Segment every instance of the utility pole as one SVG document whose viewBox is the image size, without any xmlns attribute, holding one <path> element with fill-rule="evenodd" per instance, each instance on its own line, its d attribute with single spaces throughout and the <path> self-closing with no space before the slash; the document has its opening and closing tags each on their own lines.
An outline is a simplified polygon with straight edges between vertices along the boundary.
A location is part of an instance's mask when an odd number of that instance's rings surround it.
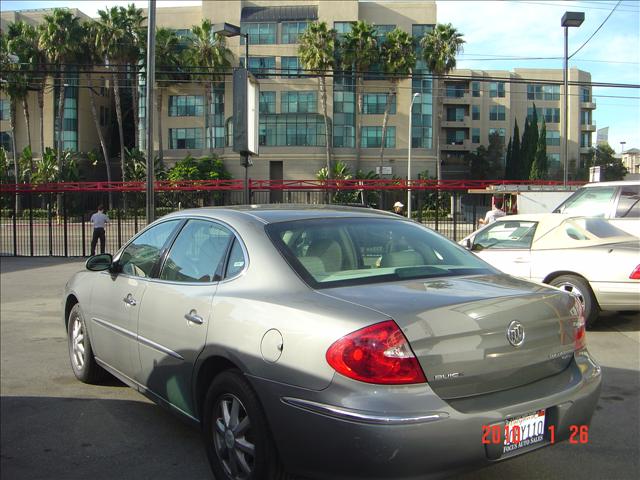
<svg viewBox="0 0 640 480">
<path fill-rule="evenodd" d="M 153 101 L 155 77 L 155 50 L 156 0 L 149 0 L 148 9 L 148 31 L 146 73 L 146 97 L 145 101 L 146 125 L 146 212 L 147 224 L 153 222 L 155 215 L 154 188 L 154 182 L 155 178 L 154 165 L 153 130 Z"/>
</svg>

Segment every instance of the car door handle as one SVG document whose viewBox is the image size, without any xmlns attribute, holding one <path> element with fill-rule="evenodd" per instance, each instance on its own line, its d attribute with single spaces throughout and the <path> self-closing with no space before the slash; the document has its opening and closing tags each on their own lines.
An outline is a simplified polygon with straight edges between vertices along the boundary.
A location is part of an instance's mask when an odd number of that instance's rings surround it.
<svg viewBox="0 0 640 480">
<path fill-rule="evenodd" d="M 529 263 L 529 258 L 519 257 L 514 259 L 514 263 Z"/>
<path fill-rule="evenodd" d="M 130 293 L 127 296 L 123 298 L 123 302 L 128 305 L 133 306 L 137 305 L 137 302 Z"/>
<path fill-rule="evenodd" d="M 197 315 L 197 311 L 194 309 L 188 313 L 184 315 L 184 318 L 188 321 L 199 325 L 203 324 L 204 320 L 201 316 Z"/>
</svg>

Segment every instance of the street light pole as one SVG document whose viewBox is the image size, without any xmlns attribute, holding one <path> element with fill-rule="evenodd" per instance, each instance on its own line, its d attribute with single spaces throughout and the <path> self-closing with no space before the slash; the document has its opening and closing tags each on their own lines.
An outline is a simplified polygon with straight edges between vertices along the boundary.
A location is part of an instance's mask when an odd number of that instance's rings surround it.
<svg viewBox="0 0 640 480">
<path fill-rule="evenodd" d="M 624 146 L 626 143 L 626 141 L 621 141 L 619 142 L 621 146 L 621 156 L 624 152 Z"/>
<path fill-rule="evenodd" d="M 413 94 L 412 99 L 410 104 L 409 115 L 408 142 L 408 152 L 407 175 L 407 216 L 410 220 L 412 217 L 411 186 L 411 161 L 412 139 L 412 111 L 413 105 L 415 101 L 420 94 L 419 92 Z"/>
<path fill-rule="evenodd" d="M 569 99 L 568 85 L 568 27 L 578 27 L 584 22 L 584 12 L 565 12 L 562 18 L 561 24 L 564 28 L 564 54 L 563 77 L 564 91 L 563 114 L 563 120 L 564 124 L 563 129 L 564 148 L 563 175 L 563 184 L 566 188 L 568 181 L 568 158 L 569 154 L 568 141 L 568 97 Z"/>
</svg>

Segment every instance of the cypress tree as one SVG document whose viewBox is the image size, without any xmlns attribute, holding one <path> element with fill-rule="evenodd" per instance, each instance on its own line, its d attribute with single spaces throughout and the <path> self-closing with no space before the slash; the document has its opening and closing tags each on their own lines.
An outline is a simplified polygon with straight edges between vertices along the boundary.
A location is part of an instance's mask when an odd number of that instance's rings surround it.
<svg viewBox="0 0 640 480">
<path fill-rule="evenodd" d="M 533 116 L 532 120 L 530 124 L 529 141 L 527 155 L 527 162 L 524 169 L 522 179 L 528 179 L 530 174 L 531 168 L 536 156 L 536 152 L 538 148 L 539 135 L 538 130 L 538 119 L 537 110 L 534 102 L 533 107 Z"/>
<path fill-rule="evenodd" d="M 506 166 L 505 178 L 513 180 L 518 178 L 518 167 L 520 159 L 521 152 L 520 143 L 520 133 L 517 120 L 516 119 L 514 128 L 513 137 L 512 136 L 513 141 L 511 145 L 510 158 Z"/>
<path fill-rule="evenodd" d="M 547 175 L 548 165 L 546 147 L 546 125 L 543 118 L 543 122 L 539 138 L 537 143 L 537 147 L 535 157 L 531 167 L 530 176 L 530 180 L 541 180 L 545 179 Z"/>
<path fill-rule="evenodd" d="M 515 178 L 520 180 L 529 178 L 528 177 L 530 165 L 529 161 L 527 157 L 530 151 L 531 123 L 528 117 L 525 121 L 524 131 L 522 137 L 519 159 L 517 165 L 516 176 Z"/>
<path fill-rule="evenodd" d="M 508 143 L 505 160 L 504 178 L 508 179 L 509 177 L 508 173 L 512 163 L 512 138 L 510 138 Z"/>
</svg>

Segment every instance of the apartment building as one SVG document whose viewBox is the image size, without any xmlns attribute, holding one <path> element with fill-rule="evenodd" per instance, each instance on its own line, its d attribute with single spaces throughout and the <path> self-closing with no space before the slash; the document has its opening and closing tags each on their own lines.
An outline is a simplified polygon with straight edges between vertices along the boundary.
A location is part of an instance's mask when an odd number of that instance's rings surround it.
<svg viewBox="0 0 640 480">
<path fill-rule="evenodd" d="M 260 79 L 260 153 L 250 171 L 250 177 L 258 179 L 311 179 L 325 163 L 325 132 L 317 78 L 303 76 L 297 55 L 299 36 L 311 21 L 325 21 L 341 35 L 347 34 L 354 20 L 365 20 L 375 25 L 382 42 L 386 33 L 398 27 L 419 38 L 436 24 L 436 2 L 428 0 L 420 2 L 343 0 L 339 2 L 316 0 L 219 0 L 202 2 L 201 6 L 157 8 L 157 26 L 174 29 L 182 38 L 188 37 L 192 26 L 200 23 L 203 18 L 238 25 L 249 35 L 249 67 Z M 435 177 L 438 143 L 443 178 L 465 178 L 464 155 L 482 144 L 487 145 L 489 134 L 496 129 L 508 142 L 516 118 L 522 132 L 525 119 L 535 103 L 539 116 L 544 115 L 547 122 L 549 152 L 556 171 L 559 166 L 561 125 L 561 86 L 536 84 L 545 81 L 562 82 L 562 70 L 526 70 L 504 71 L 460 70 L 452 73 L 452 77 L 434 86 L 423 61 L 419 61 L 412 79 L 401 79 L 393 99 L 382 162 L 380 156 L 383 114 L 391 83 L 378 73 L 365 76 L 364 88 L 360 168 L 364 171 L 379 170 L 386 177 L 406 177 L 409 137 L 412 144 L 412 178 L 425 171 Z M 162 119 L 154 119 L 154 129 L 161 123 L 164 156 L 167 166 L 189 154 L 205 155 L 212 147 L 236 179 L 243 175 L 238 154 L 232 151 L 232 76 L 226 76 L 222 81 L 215 81 L 210 104 L 209 131 L 205 132 L 204 82 L 177 83 L 163 87 Z M 353 76 L 336 74 L 327 79 L 331 139 L 334 161 L 345 161 L 354 171 L 357 108 Z M 569 140 L 571 173 L 591 144 L 593 104 L 589 73 L 571 69 L 570 79 L 585 82 L 585 87 L 570 87 Z M 69 144 L 70 148 L 85 151 L 99 146 L 89 111 L 86 88 L 78 88 L 76 144 Z M 242 37 L 228 38 L 234 66 L 245 65 L 245 46 Z M 53 145 L 54 104 L 52 91 L 45 110 L 46 145 Z M 144 149 L 145 129 L 144 88 L 141 84 L 139 138 Z M 20 112 L 17 124 L 18 150 L 26 143 Z M 409 135 L 409 107 L 414 93 L 421 93 L 412 108 L 412 131 Z M 1 129 L 5 138 L 9 130 L 4 111 L 4 98 Z M 36 102 L 30 98 L 32 123 L 37 124 Z M 435 134 L 439 116 L 433 109 L 442 106 L 439 136 Z M 3 23 L 14 20 L 2 12 Z M 6 12 L 17 18 L 26 12 Z M 435 101 L 434 93 L 443 95 L 442 102 Z M 104 108 L 109 108 L 111 99 L 106 95 Z M 159 147 L 157 130 L 154 134 L 155 148 Z M 99 80 L 108 87 L 107 78 Z"/>
<path fill-rule="evenodd" d="M 442 110 L 440 130 L 440 149 L 444 178 L 464 178 L 467 165 L 464 158 L 467 153 L 475 151 L 480 145 L 487 145 L 491 134 L 497 132 L 507 146 L 517 120 L 521 136 L 527 118 L 532 119 L 535 106 L 540 125 L 544 119 L 546 126 L 546 138 L 550 178 L 562 178 L 563 167 L 561 163 L 564 126 L 563 111 L 563 73 L 561 69 L 515 69 L 514 71 L 462 70 L 452 71 L 451 78 L 445 79 L 442 91 Z M 593 110 L 597 107 L 592 97 L 591 78 L 590 73 L 576 69 L 569 69 L 568 138 L 569 157 L 568 168 L 570 175 L 583 165 L 592 145 L 592 134 L 597 129 L 593 121 Z"/>
</svg>

